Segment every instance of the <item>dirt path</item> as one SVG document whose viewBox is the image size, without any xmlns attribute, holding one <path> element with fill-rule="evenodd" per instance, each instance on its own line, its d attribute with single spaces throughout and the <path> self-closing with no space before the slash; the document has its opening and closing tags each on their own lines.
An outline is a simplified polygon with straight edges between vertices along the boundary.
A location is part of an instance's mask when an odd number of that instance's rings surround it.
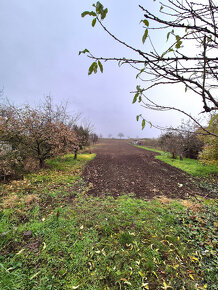
<svg viewBox="0 0 218 290">
<path fill-rule="evenodd" d="M 173 198 L 185 198 L 191 195 L 200 194 L 206 195 L 208 192 L 198 187 L 196 182 L 189 175 L 178 169 L 162 162 L 154 158 L 157 153 L 138 148 L 122 140 L 104 140 L 102 143 L 98 145 L 94 151 L 97 155 L 85 168 L 83 174 L 86 181 L 92 186 L 89 191 L 89 194 L 98 195 L 110 193 L 114 196 L 117 196 L 123 193 L 135 193 L 135 195 L 139 197 L 150 198 L 157 196 L 164 195 Z"/>
</svg>

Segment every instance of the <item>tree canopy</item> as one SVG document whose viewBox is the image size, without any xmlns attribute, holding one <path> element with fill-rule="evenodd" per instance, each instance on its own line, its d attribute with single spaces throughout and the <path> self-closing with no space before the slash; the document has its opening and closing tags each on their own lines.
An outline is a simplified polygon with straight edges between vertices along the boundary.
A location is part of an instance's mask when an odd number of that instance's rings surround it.
<svg viewBox="0 0 218 290">
<path fill-rule="evenodd" d="M 33 108 L 27 105 L 22 107 L 14 106 L 10 104 L 4 105 L 0 105 L 0 176 L 11 175 L 16 166 L 21 171 L 25 164 L 29 159 L 36 160 L 41 168 L 45 166 L 45 162 L 47 159 L 55 157 L 62 154 L 70 153 L 74 153 L 76 159 L 78 150 L 87 145 L 89 140 L 90 128 L 77 124 L 78 119 L 78 115 L 71 115 L 67 113 L 66 106 L 59 105 L 54 106 L 50 97 L 46 97 L 44 104 L 39 107 Z"/>
</svg>

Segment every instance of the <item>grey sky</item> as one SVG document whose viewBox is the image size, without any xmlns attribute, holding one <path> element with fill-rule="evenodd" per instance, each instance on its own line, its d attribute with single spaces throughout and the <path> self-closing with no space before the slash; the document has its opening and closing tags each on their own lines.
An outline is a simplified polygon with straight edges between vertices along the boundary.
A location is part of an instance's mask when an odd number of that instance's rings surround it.
<svg viewBox="0 0 218 290">
<path fill-rule="evenodd" d="M 45 95 L 51 95 L 56 103 L 63 101 L 69 101 L 69 110 L 73 112 L 80 112 L 95 125 L 96 132 L 106 136 L 110 133 L 115 136 L 122 131 L 126 136 L 155 137 L 159 135 L 159 131 L 148 126 L 142 131 L 139 123 L 136 122 L 136 115 L 141 113 L 155 124 L 166 125 L 177 125 L 183 116 L 175 113 L 165 113 L 145 111 L 138 105 L 132 105 L 132 96 L 129 92 L 135 89 L 136 85 L 135 72 L 126 66 L 118 68 L 116 64 L 108 63 L 104 64 L 104 73 L 88 76 L 88 68 L 91 62 L 85 55 L 78 56 L 79 51 L 87 48 L 97 56 L 131 56 L 128 51 L 112 39 L 99 27 L 91 28 L 91 18 L 81 18 L 81 12 L 91 9 L 93 1 L 83 0 L 78 1 L 72 0 L 39 0 L 35 1 L 25 0 L 0 0 L 0 88 L 4 86 L 4 94 L 10 101 L 20 105 L 27 103 L 37 106 Z M 101 2 L 110 10 L 105 23 L 114 34 L 133 45 L 142 49 L 150 49 L 142 45 L 141 41 L 143 30 L 138 22 L 144 17 L 137 5 L 140 1 L 130 0 L 106 0 Z M 182 106 L 190 112 L 197 113 L 201 104 L 194 98 L 190 98 L 190 93 L 184 93 L 184 87 L 180 86 L 176 90 L 169 88 L 153 91 L 153 96 L 160 99 L 163 104 L 175 103 L 175 105 Z M 165 39 L 164 35 L 153 35 L 153 40 L 161 50 Z M 159 4 L 151 0 L 141 1 L 141 3 L 153 10 Z"/>
</svg>

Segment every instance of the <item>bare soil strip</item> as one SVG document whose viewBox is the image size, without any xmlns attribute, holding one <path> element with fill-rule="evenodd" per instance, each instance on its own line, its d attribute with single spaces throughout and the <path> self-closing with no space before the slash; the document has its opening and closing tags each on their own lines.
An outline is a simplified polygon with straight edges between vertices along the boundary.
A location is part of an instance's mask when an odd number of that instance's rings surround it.
<svg viewBox="0 0 218 290">
<path fill-rule="evenodd" d="M 94 151 L 97 155 L 85 168 L 83 174 L 85 180 L 89 183 L 90 187 L 89 194 L 98 195 L 96 196 L 104 195 L 109 193 L 116 197 L 124 193 L 134 193 L 137 197 L 141 197 L 149 199 L 159 196 L 164 195 L 171 198 L 187 198 L 194 195 L 207 195 L 210 193 L 206 189 L 200 188 L 194 178 L 180 170 L 158 160 L 153 157 L 159 153 L 157 153 L 138 148 L 129 144 L 123 140 L 103 140 L 101 144 L 97 145 Z"/>
</svg>

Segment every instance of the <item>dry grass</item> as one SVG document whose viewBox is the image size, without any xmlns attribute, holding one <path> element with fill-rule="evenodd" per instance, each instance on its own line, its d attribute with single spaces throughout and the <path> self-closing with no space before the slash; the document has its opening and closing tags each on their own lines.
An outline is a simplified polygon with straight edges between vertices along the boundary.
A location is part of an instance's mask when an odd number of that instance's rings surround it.
<svg viewBox="0 0 218 290">
<path fill-rule="evenodd" d="M 3 199 L 2 204 L 2 208 L 4 209 L 15 208 L 18 204 L 19 203 L 19 199 L 17 195 L 11 195 Z"/>
<path fill-rule="evenodd" d="M 34 203 L 34 204 L 38 202 L 39 200 L 39 199 L 38 195 L 34 194 L 30 194 L 28 195 L 24 198 L 25 205 L 26 204 L 28 206 L 29 206 Z"/>
<path fill-rule="evenodd" d="M 184 200 L 178 199 L 177 202 L 178 202 L 183 205 L 183 206 L 189 210 L 191 210 L 195 212 L 199 211 L 200 209 L 201 211 L 202 206 L 199 202 L 195 202 L 191 200 Z M 175 202 L 175 200 L 167 197 L 165 196 L 160 196 L 157 198 L 156 199 L 164 205 L 168 205 L 174 202 Z"/>
<path fill-rule="evenodd" d="M 169 204 L 173 202 L 174 200 L 163 195 L 164 196 L 158 196 L 156 199 L 163 204 Z"/>
</svg>

